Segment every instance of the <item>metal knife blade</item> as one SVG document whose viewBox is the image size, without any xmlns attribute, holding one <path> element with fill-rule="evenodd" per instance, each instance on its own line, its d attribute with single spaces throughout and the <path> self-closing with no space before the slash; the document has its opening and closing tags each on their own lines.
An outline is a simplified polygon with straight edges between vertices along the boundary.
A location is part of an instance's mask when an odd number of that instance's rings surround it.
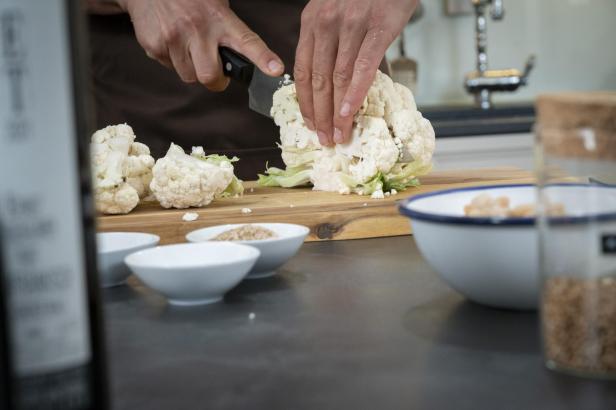
<svg viewBox="0 0 616 410">
<path fill-rule="evenodd" d="M 284 77 L 271 77 L 266 75 L 256 68 L 255 67 L 251 82 L 248 88 L 249 100 L 249 108 L 256 112 L 271 118 L 271 110 L 273 102 L 273 94 L 280 88 L 284 81 Z"/>
<path fill-rule="evenodd" d="M 225 47 L 220 47 L 219 50 L 223 66 L 223 71 L 225 75 L 247 86 L 249 97 L 249 108 L 263 115 L 272 118 L 270 113 L 273 103 L 273 93 L 283 85 L 291 83 L 288 76 L 282 77 L 271 77 L 265 74 L 255 67 L 253 63 L 233 50 Z"/>
</svg>

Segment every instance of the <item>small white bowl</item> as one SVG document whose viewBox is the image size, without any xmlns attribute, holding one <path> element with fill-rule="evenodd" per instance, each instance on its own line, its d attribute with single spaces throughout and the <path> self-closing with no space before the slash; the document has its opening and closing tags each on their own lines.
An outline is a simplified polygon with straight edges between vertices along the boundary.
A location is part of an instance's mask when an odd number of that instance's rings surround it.
<svg viewBox="0 0 616 410">
<path fill-rule="evenodd" d="M 424 257 L 446 283 L 473 301 L 490 306 L 519 309 L 533 309 L 537 306 L 540 284 L 538 250 L 538 234 L 535 224 L 535 218 L 500 218 L 468 217 L 464 215 L 464 206 L 481 193 L 486 193 L 494 197 L 508 196 L 512 207 L 523 204 L 534 204 L 536 199 L 536 187 L 531 185 L 503 185 L 464 188 L 433 192 L 409 198 L 400 205 L 400 212 L 410 218 L 415 240 Z M 566 234 L 559 238 L 559 246 L 567 246 L 567 251 L 562 254 L 562 266 L 583 266 L 589 249 L 595 249 L 588 239 L 601 237 L 590 231 L 598 225 L 581 223 L 590 218 L 605 220 L 605 229 L 611 226 L 616 230 L 616 187 L 564 184 L 550 187 L 548 195 L 553 203 L 561 203 L 565 205 L 566 216 L 554 218 L 552 222 L 567 225 Z M 596 209 L 587 210 L 588 203 L 583 200 L 589 197 L 588 189 L 592 189 Z"/>
<path fill-rule="evenodd" d="M 160 238 L 156 235 L 146 233 L 126 232 L 106 232 L 96 234 L 99 271 L 99 282 L 102 287 L 110 287 L 123 284 L 130 274 L 130 271 L 124 262 L 125 257 L 130 254 L 137 251 L 155 246 L 159 243 Z"/>
<path fill-rule="evenodd" d="M 255 248 L 240 244 L 220 242 L 209 242 L 196 244 L 181 244 L 162 246 L 137 252 L 126 257 L 126 263 L 137 277 L 148 286 L 164 295 L 171 304 L 185 306 L 209 304 L 220 301 L 225 293 L 237 285 L 248 273 L 261 253 Z"/>
<path fill-rule="evenodd" d="M 255 223 L 254 225 L 269 229 L 276 233 L 277 237 L 269 239 L 259 240 L 233 241 L 233 242 L 252 246 L 258 249 L 262 254 L 248 276 L 247 279 L 252 279 L 269 277 L 275 274 L 277 269 L 279 268 L 296 254 L 301 247 L 310 230 L 306 227 L 301 225 L 280 223 Z M 218 235 L 224 232 L 248 224 L 230 224 L 228 225 L 220 225 L 201 229 L 190 232 L 186 237 L 187 241 L 195 243 L 209 241 Z"/>
</svg>

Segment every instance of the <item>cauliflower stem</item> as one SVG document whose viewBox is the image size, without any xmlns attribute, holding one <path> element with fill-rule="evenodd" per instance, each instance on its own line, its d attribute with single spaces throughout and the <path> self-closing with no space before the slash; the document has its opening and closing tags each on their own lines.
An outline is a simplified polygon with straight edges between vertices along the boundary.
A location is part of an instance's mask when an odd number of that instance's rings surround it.
<svg viewBox="0 0 616 410">
<path fill-rule="evenodd" d="M 291 167 L 284 170 L 274 167 L 266 168 L 265 175 L 259 174 L 258 184 L 262 186 L 273 187 L 280 187 L 289 188 L 309 185 L 310 181 L 311 169 L 304 166 L 300 166 L 296 167 Z"/>
</svg>

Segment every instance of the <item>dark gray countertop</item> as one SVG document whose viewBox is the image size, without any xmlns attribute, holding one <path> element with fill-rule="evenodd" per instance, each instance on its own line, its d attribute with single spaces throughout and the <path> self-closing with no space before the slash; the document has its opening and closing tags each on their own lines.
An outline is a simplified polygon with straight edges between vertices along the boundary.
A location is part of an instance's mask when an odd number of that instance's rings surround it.
<svg viewBox="0 0 616 410">
<path fill-rule="evenodd" d="M 105 291 L 105 308 L 114 409 L 180 410 L 189 409 L 287 410 L 302 409 L 470 409 L 616 409 L 616 383 L 583 380 L 553 373 L 543 368 L 535 314 L 489 309 L 470 303 L 448 288 L 423 261 L 411 237 L 306 244 L 298 255 L 274 278 L 244 282 L 227 296 L 223 304 L 194 308 L 168 307 L 162 298 L 142 287 L 131 277 L 131 285 Z"/>
</svg>

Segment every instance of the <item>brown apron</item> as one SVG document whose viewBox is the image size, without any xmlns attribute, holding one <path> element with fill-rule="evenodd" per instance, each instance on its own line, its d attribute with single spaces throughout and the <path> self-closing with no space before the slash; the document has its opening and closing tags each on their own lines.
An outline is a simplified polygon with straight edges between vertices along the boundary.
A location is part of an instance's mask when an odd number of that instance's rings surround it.
<svg viewBox="0 0 616 410">
<path fill-rule="evenodd" d="M 257 173 L 264 171 L 266 161 L 271 165 L 281 166 L 280 153 L 276 146 L 278 131 L 272 120 L 255 113 L 248 109 L 246 89 L 233 83 L 223 93 L 212 93 L 199 84 L 184 84 L 175 73 L 147 57 L 136 40 L 128 15 L 90 16 L 91 64 L 98 128 L 113 124 L 126 122 L 133 127 L 138 139 L 150 147 L 155 158 L 163 156 L 172 141 L 188 150 L 195 145 L 201 145 L 209 152 L 238 156 L 242 159 L 237 165 L 238 176 L 246 180 L 255 179 Z M 288 73 L 292 72 L 300 25 L 300 13 L 308 0 L 231 0 L 231 7 L 248 26 L 262 37 L 265 41 L 284 61 Z"/>
</svg>

